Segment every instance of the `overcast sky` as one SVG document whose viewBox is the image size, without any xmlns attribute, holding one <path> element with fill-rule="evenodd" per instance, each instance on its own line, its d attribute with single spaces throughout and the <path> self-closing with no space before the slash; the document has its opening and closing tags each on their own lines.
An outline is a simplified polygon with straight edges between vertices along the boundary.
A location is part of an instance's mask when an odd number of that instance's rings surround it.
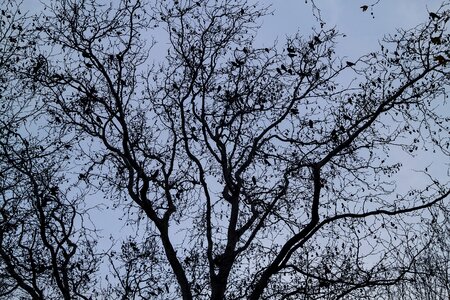
<svg viewBox="0 0 450 300">
<path fill-rule="evenodd" d="M 441 4 L 442 0 L 382 0 L 372 8 L 363 12 L 360 6 L 373 4 L 376 0 L 365 1 L 345 0 L 315 0 L 316 5 L 321 9 L 322 19 L 326 22 L 328 28 L 336 26 L 336 29 L 347 36 L 341 40 L 338 46 L 338 55 L 345 56 L 350 60 L 355 60 L 360 56 L 379 49 L 378 43 L 386 33 L 394 33 L 396 28 L 408 29 L 428 20 L 428 11 L 436 11 Z M 312 15 L 310 0 L 305 5 L 305 0 L 265 0 L 258 3 L 271 5 L 275 15 L 265 17 L 262 21 L 262 27 L 257 36 L 257 42 L 270 46 L 276 38 L 282 43 L 286 36 L 299 32 L 307 35 L 311 33 L 311 28 L 319 26 Z M 436 159 L 429 156 L 421 160 L 410 158 L 407 170 L 422 167 Z M 24 0 L 25 10 L 37 10 L 38 0 Z M 409 177 L 402 183 L 408 187 L 415 184 L 420 178 Z M 442 163 L 435 161 L 435 165 L 444 177 L 447 168 L 442 168 Z M 48 0 L 42 0 L 43 3 L 48 3 Z M 109 218 L 105 213 L 105 219 Z M 163 43 L 164 37 L 160 38 Z"/>
<path fill-rule="evenodd" d="M 408 29 L 428 20 L 428 11 L 434 11 L 438 9 L 442 2 L 441 0 L 382 0 L 364 13 L 360 7 L 365 4 L 369 5 L 375 3 L 375 0 L 362 1 L 348 0 L 315 0 L 316 5 L 321 9 L 322 18 L 330 28 L 334 26 L 342 33 L 347 35 L 339 45 L 340 54 L 352 57 L 356 57 L 375 50 L 379 50 L 378 42 L 386 33 L 394 33 L 396 28 Z M 312 26 L 318 26 L 311 13 L 311 0 L 306 5 L 304 0 L 292 0 L 272 1 L 266 0 L 260 2 L 271 4 L 275 14 L 265 18 L 261 34 L 257 37 L 263 40 L 272 40 L 278 36 L 280 40 L 287 34 L 292 34 L 299 30 L 305 34 L 309 33 Z M 370 13 L 373 12 L 374 19 Z"/>
<path fill-rule="evenodd" d="M 442 4 L 443 0 L 380 0 L 378 4 L 364 12 L 360 6 L 374 4 L 376 0 L 359 1 L 351 0 L 315 0 L 315 4 L 320 8 L 322 18 L 329 28 L 335 26 L 337 30 L 346 36 L 339 41 L 336 53 L 340 56 L 346 56 L 348 60 L 354 61 L 359 57 L 373 51 L 380 51 L 379 41 L 387 34 L 395 33 L 397 28 L 409 29 L 428 21 L 429 13 L 437 10 Z M 287 35 L 293 34 L 298 31 L 306 35 L 310 34 L 313 26 L 317 28 L 318 24 L 312 15 L 310 0 L 305 5 L 305 0 L 290 0 L 274 1 L 265 0 L 264 3 L 271 4 L 275 14 L 265 18 L 257 41 L 270 43 L 278 37 L 280 42 L 284 40 Z M 436 175 L 448 177 L 448 162 L 444 157 L 427 152 L 418 157 L 405 156 L 403 152 L 392 153 L 391 158 L 395 160 L 402 160 L 404 165 L 403 172 L 409 176 L 398 175 L 403 180 L 397 184 L 402 187 L 398 191 L 423 183 L 423 176 L 411 176 L 411 170 L 419 170 L 431 165 L 428 169 Z"/>
<path fill-rule="evenodd" d="M 374 4 L 378 0 L 315 0 L 315 4 L 320 8 L 322 17 L 328 28 L 336 26 L 337 30 L 346 35 L 338 45 L 338 53 L 351 59 L 379 49 L 378 42 L 386 33 L 394 33 L 396 28 L 408 29 L 428 20 L 428 11 L 436 11 L 443 1 L 439 0 L 379 0 L 379 3 L 363 12 L 360 6 Z M 262 19 L 262 27 L 257 36 L 257 42 L 271 44 L 277 38 L 281 43 L 287 35 L 291 35 L 299 31 L 307 36 L 310 32 L 312 27 L 319 27 L 312 14 L 311 5 L 311 0 L 264 0 L 256 2 L 262 5 L 270 5 L 274 15 L 267 16 Z M 40 3 L 50 3 L 50 0 L 23 0 L 25 10 L 35 12 L 42 7 Z M 160 42 L 167 37 L 160 36 Z M 112 0 L 113 3 L 120 0 Z M 109 2 L 102 0 L 98 2 Z"/>
<path fill-rule="evenodd" d="M 359 57 L 370 52 L 379 50 L 379 42 L 385 34 L 395 33 L 396 28 L 408 29 L 428 20 L 428 12 L 437 10 L 443 1 L 439 0 L 381 0 L 374 6 L 363 12 L 360 6 L 374 4 L 378 0 L 315 0 L 315 4 L 320 8 L 322 18 L 326 23 L 326 27 L 330 28 L 335 26 L 337 30 L 346 35 L 338 42 L 337 51 L 338 56 L 345 56 L 347 60 L 354 61 Z M 261 5 L 270 5 L 274 15 L 265 16 L 261 21 L 263 25 L 257 35 L 257 43 L 262 45 L 271 46 L 276 38 L 282 44 L 286 36 L 299 32 L 305 35 L 310 35 L 312 27 L 320 27 L 312 14 L 311 5 L 311 0 L 248 0 L 257 2 Z M 24 0 L 24 9 L 34 13 L 41 8 L 40 3 L 49 3 L 49 0 Z M 419 160 L 411 159 L 409 163 L 411 168 L 421 167 L 436 159 L 430 156 L 425 159 Z M 166 52 L 164 45 L 152 50 L 153 57 L 157 60 L 163 59 Z M 167 37 L 159 34 L 155 38 L 158 43 L 167 45 Z M 412 181 L 405 185 L 414 184 L 414 178 L 408 178 Z M 445 172 L 446 168 L 440 168 L 440 172 Z M 442 165 L 438 162 L 437 166 Z M 108 0 L 100 0 L 104 2 Z"/>
</svg>

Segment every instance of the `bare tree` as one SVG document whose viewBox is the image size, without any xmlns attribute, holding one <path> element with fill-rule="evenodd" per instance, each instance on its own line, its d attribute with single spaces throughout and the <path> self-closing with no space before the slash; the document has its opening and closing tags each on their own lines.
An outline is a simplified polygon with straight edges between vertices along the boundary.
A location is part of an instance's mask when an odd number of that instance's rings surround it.
<svg viewBox="0 0 450 300">
<path fill-rule="evenodd" d="M 89 217 L 84 207 L 84 192 L 76 189 L 65 176 L 70 145 L 70 141 L 61 136 L 55 135 L 43 125 L 43 107 L 35 100 L 36 84 L 19 74 L 30 65 L 34 65 L 40 61 L 28 60 L 28 54 L 33 53 L 34 35 L 29 29 L 31 19 L 22 14 L 18 5 L 13 1 L 7 1 L 5 7 L 2 11 L 0 42 L 2 51 L 0 58 L 1 102 L 0 135 L 0 299 L 88 299 L 94 292 L 93 286 L 97 280 L 92 274 L 97 270 L 99 260 L 95 255 L 95 232 L 89 230 L 88 223 L 84 219 Z"/>
<path fill-rule="evenodd" d="M 12 297 L 26 294 L 26 299 L 89 299 L 88 295 L 92 292 L 92 286 L 97 280 L 91 276 L 97 269 L 98 259 L 94 256 L 95 244 L 92 233 L 84 225 L 80 215 L 83 211 L 80 203 L 83 198 L 69 189 L 63 189 L 65 179 L 58 171 L 58 167 L 64 166 L 62 157 L 41 150 L 39 146 L 15 133 L 2 130 L 3 138 L 0 152 L 2 177 L 1 184 L 1 199 L 0 264 L 2 271 L 0 297 Z M 16 146 L 10 148 L 11 143 Z M 79 229 L 77 223 L 82 224 Z"/>
<path fill-rule="evenodd" d="M 393 286 L 383 287 L 377 293 L 380 299 L 400 299 L 404 300 L 415 299 L 425 299 L 430 300 L 447 299 L 450 295 L 450 258 L 448 233 L 449 235 L 448 208 L 442 206 L 438 209 L 432 209 L 429 222 L 430 229 L 427 233 L 432 236 L 430 247 L 426 248 L 414 261 L 413 265 L 399 282 Z"/>
<path fill-rule="evenodd" d="M 429 229 L 427 222 L 421 222 L 432 208 L 446 207 L 449 193 L 445 178 L 436 178 L 423 169 L 424 184 L 400 194 L 393 178 L 405 167 L 390 155 L 395 151 L 413 156 L 433 150 L 448 159 L 448 108 L 446 91 L 449 81 L 449 38 L 447 26 L 450 12 L 446 3 L 424 23 L 410 30 L 401 30 L 385 39 L 380 49 L 351 62 L 336 56 L 334 47 L 341 36 L 337 30 L 322 26 L 308 36 L 299 33 L 287 39 L 284 44 L 267 47 L 255 44 L 259 21 L 270 10 L 244 1 L 178 1 L 169 4 L 164 1 L 146 4 L 141 1 L 121 1 L 116 4 L 100 4 L 95 1 L 62 0 L 50 2 L 45 13 L 36 20 L 35 30 L 39 31 L 38 48 L 28 78 L 39 86 L 35 97 L 45 108 L 50 128 L 74 144 L 73 151 L 85 166 L 78 179 L 108 194 L 112 204 L 127 211 L 127 220 L 141 230 L 138 238 L 125 240 L 122 254 L 107 253 L 111 271 L 118 282 L 103 292 L 123 298 L 198 299 L 338 299 L 371 297 L 372 291 L 401 282 L 414 267 L 417 258 L 430 244 L 431 237 L 418 239 Z M 163 61 L 159 63 L 152 59 L 166 43 L 154 44 L 165 33 L 168 44 Z"/>
</svg>

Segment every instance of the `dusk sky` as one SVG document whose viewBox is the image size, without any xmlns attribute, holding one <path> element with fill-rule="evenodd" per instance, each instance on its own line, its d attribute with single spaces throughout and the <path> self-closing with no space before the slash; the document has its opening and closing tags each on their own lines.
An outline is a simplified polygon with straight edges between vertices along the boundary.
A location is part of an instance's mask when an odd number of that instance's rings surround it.
<svg viewBox="0 0 450 300">
<path fill-rule="evenodd" d="M 43 295 L 79 293 L 58 282 L 59 270 L 85 283 L 87 299 L 161 299 L 266 299 L 359 299 L 366 291 L 368 299 L 386 287 L 385 294 L 419 282 L 416 266 L 429 268 L 432 280 L 443 262 L 448 264 L 448 188 L 450 180 L 449 95 L 450 0 L 130 0 L 19 0 L 21 13 L 15 10 L 15 0 L 9 0 L 2 11 L 0 71 L 0 93 L 7 91 L 2 115 L 0 154 L 3 202 L 0 218 L 0 268 L 17 286 L 6 292 L 2 273 L 0 280 L 0 297 L 45 291 Z M 16 270 L 22 268 L 25 280 L 46 275 L 49 279 L 27 286 Z M 24 211 L 23 215 L 16 213 L 16 206 Z"/>
<path fill-rule="evenodd" d="M 399 0 L 393 1 L 389 0 L 373 1 L 315 0 L 315 4 L 320 10 L 322 20 L 326 23 L 325 28 L 335 28 L 344 35 L 337 44 L 337 55 L 346 59 L 353 61 L 361 56 L 380 49 L 379 43 L 386 34 L 395 33 L 397 28 L 408 29 L 427 21 L 429 17 L 428 12 L 436 11 L 443 2 L 438 0 Z M 320 28 L 319 24 L 312 14 L 311 0 L 291 0 L 273 1 L 265 0 L 263 1 L 254 1 L 262 5 L 269 5 L 274 14 L 263 17 L 260 21 L 261 28 L 256 35 L 256 46 L 271 46 L 276 39 L 281 48 L 287 36 L 292 35 L 298 32 L 306 36 L 312 34 L 312 28 Z M 441 176 L 448 176 L 447 171 L 439 157 L 423 153 L 420 159 L 404 156 L 402 151 L 398 157 L 395 153 L 391 154 L 397 160 L 402 159 L 407 166 L 404 171 L 409 174 L 410 170 L 423 168 L 430 165 L 429 170 Z M 152 50 L 152 58 L 160 62 L 166 53 L 167 37 L 164 32 L 154 36 L 157 44 Z M 422 183 L 423 177 L 403 177 L 403 181 L 397 184 L 407 189 L 416 184 Z M 24 8 L 32 13 L 38 11 L 41 4 L 34 0 L 23 0 Z M 104 213 L 105 221 L 111 220 L 109 213 Z M 361 5 L 370 5 L 366 11 L 361 10 Z M 113 232 L 119 228 L 115 226 L 107 226 Z M 51 1 L 42 0 L 45 5 Z M 116 223 L 119 227 L 121 223 Z"/>
<path fill-rule="evenodd" d="M 379 43 L 386 34 L 395 33 L 396 28 L 408 29 L 428 20 L 428 12 L 436 11 L 443 2 L 438 0 L 400 0 L 392 1 L 388 0 L 372 1 L 316 0 L 315 5 L 319 8 L 322 19 L 326 24 L 325 29 L 334 27 L 345 36 L 337 44 L 337 55 L 348 60 L 355 60 L 361 56 L 380 49 Z M 255 46 L 272 46 L 275 39 L 281 46 L 284 42 L 286 37 L 298 32 L 306 36 L 312 33 L 312 28 L 320 28 L 319 24 L 312 14 L 311 0 L 292 0 L 272 1 L 254 1 L 262 5 L 269 5 L 274 14 L 263 17 L 260 21 L 261 27 L 257 34 Z M 429 156 L 419 160 L 411 158 L 406 159 L 410 164 L 410 168 L 423 167 L 433 162 L 439 173 L 445 176 L 446 168 L 441 168 L 441 162 L 433 156 Z M 159 62 L 163 59 L 167 48 L 167 36 L 163 33 L 155 36 L 156 46 L 152 51 L 152 58 Z M 39 12 L 43 5 L 51 2 L 47 0 L 38 1 L 32 0 L 23 0 L 23 7 L 31 13 Z M 361 10 L 361 5 L 370 5 L 366 11 Z M 408 178 L 412 185 L 416 179 Z"/>
<path fill-rule="evenodd" d="M 341 55 L 357 57 L 371 51 L 379 50 L 378 41 L 382 39 L 383 35 L 390 33 L 395 33 L 396 28 L 408 29 L 428 20 L 428 11 L 437 10 L 443 1 L 429 0 L 400 0 L 392 1 L 382 0 L 376 5 L 363 12 L 360 6 L 373 4 L 377 1 L 342 1 L 337 0 L 321 1 L 316 0 L 315 4 L 320 8 L 322 17 L 329 27 L 335 26 L 338 31 L 347 35 L 339 44 Z M 312 26 L 318 27 L 311 13 L 311 1 L 297 1 L 293 0 L 271 1 L 266 0 L 259 3 L 270 3 L 274 10 L 274 16 L 265 17 L 260 40 L 273 40 L 277 35 L 280 39 L 287 34 L 292 34 L 299 30 L 305 34 L 309 33 Z"/>
</svg>

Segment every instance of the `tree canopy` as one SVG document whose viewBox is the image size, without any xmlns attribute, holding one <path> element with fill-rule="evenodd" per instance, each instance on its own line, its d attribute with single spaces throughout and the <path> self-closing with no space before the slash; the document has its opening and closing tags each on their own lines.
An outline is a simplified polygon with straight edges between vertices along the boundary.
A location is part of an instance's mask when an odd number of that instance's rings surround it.
<svg viewBox="0 0 450 300">
<path fill-rule="evenodd" d="M 449 3 L 444 2 L 438 11 L 424 13 L 424 22 L 411 29 L 400 29 L 380 41 L 380 48 L 352 61 L 335 53 L 343 34 L 321 22 L 311 33 L 300 32 L 270 46 L 257 44 L 254 38 L 270 8 L 242 0 L 119 1 L 67 0 L 44 2 L 45 10 L 35 15 L 22 13 L 20 5 L 8 0 L 1 12 L 0 41 L 0 219 L 0 298 L 68 299 L 375 299 L 404 291 L 404 297 L 448 297 L 450 291 L 448 246 L 449 212 L 448 162 L 450 141 L 448 91 L 450 69 Z M 415 171 L 401 163 L 404 156 L 418 159 L 431 155 L 444 159 L 441 167 L 448 175 L 438 176 L 426 168 Z M 108 223 L 100 224 L 99 219 L 128 226 L 128 236 L 113 235 L 108 246 L 98 244 Z M 405 175 L 420 179 L 418 186 L 398 188 Z M 168 48 L 164 57 L 152 57 L 155 46 Z M 360 7 L 363 12 L 373 7 L 377 2 Z"/>
</svg>

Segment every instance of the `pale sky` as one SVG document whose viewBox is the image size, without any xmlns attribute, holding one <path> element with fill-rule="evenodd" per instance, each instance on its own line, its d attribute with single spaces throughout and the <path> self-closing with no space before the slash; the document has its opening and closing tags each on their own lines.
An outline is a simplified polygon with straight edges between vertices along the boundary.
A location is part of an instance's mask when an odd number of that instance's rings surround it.
<svg viewBox="0 0 450 300">
<path fill-rule="evenodd" d="M 360 1 L 350 0 L 315 0 L 316 5 L 322 10 L 322 17 L 329 27 L 335 26 L 338 31 L 347 35 L 339 45 L 340 54 L 351 57 L 356 57 L 375 50 L 379 50 L 378 41 L 382 39 L 383 35 L 389 33 L 394 33 L 396 28 L 408 29 L 428 20 L 428 11 L 434 11 L 438 9 L 442 2 L 441 0 L 382 0 L 371 9 L 370 8 L 364 13 L 360 7 L 365 4 L 369 5 L 376 2 L 375 0 Z M 269 16 L 264 19 L 263 29 L 264 37 L 258 36 L 263 40 L 271 41 L 278 36 L 280 40 L 287 34 L 293 34 L 299 29 L 306 34 L 310 32 L 312 26 L 318 27 L 311 13 L 311 7 L 310 0 L 306 5 L 304 0 L 290 0 L 272 1 L 266 0 L 259 3 L 271 4 L 274 11 L 274 16 Z M 370 13 L 373 12 L 374 19 Z"/>
<path fill-rule="evenodd" d="M 365 4 L 369 5 L 375 3 L 375 0 L 360 1 L 350 0 L 315 0 L 316 5 L 321 9 L 321 15 L 327 26 L 333 27 L 346 36 L 339 41 L 337 47 L 337 55 L 347 57 L 348 60 L 353 61 L 359 57 L 373 51 L 380 51 L 379 43 L 386 34 L 395 33 L 397 28 L 409 29 L 428 21 L 429 13 L 437 10 L 442 4 L 443 0 L 382 0 L 372 8 L 364 12 L 360 7 Z M 311 31 L 312 27 L 319 27 L 311 12 L 311 0 L 306 5 L 304 0 L 292 0 L 272 1 L 267 0 L 259 2 L 271 4 L 275 15 L 266 17 L 258 37 L 259 42 L 271 44 L 276 37 L 281 44 L 287 35 L 295 33 L 299 31 L 307 36 Z M 401 190 L 408 189 L 419 184 L 423 184 L 423 176 L 411 176 L 411 170 L 424 169 L 427 165 L 430 171 L 438 176 L 444 176 L 448 179 L 448 158 L 434 154 L 424 153 L 416 158 L 405 156 L 403 152 L 392 153 L 391 158 L 403 161 L 404 168 L 398 176 L 403 179 L 398 184 Z M 370 13 L 373 12 L 374 19 Z M 407 176 L 403 177 L 402 172 Z"/>
<path fill-rule="evenodd" d="M 374 4 L 376 0 L 359 1 L 351 0 L 315 0 L 315 4 L 320 8 L 322 18 L 326 23 L 326 27 L 330 28 L 335 26 L 337 30 L 346 35 L 338 42 L 337 55 L 343 56 L 352 61 L 363 55 L 380 49 L 378 42 L 388 33 L 395 33 L 396 28 L 408 29 L 428 20 L 428 11 L 436 11 L 443 1 L 439 0 L 380 0 L 378 4 L 364 12 L 360 6 Z M 306 36 L 311 34 L 312 27 L 318 28 L 319 24 L 312 15 L 311 0 L 292 0 L 265 0 L 257 2 L 261 5 L 270 5 L 274 15 L 265 16 L 261 21 L 262 29 L 258 32 L 256 42 L 269 47 L 277 38 L 281 46 L 287 36 L 300 32 Z M 446 172 L 446 168 L 441 168 L 442 164 L 435 157 L 429 156 L 424 159 L 419 160 L 411 158 L 406 158 L 408 165 L 407 171 L 425 166 L 434 161 L 438 172 Z M 24 10 L 35 12 L 40 9 L 42 3 L 49 3 L 49 0 L 23 0 Z M 157 61 L 165 56 L 165 46 L 152 49 L 152 54 Z M 409 177 L 403 183 L 406 188 L 416 183 L 419 178 Z M 155 36 L 156 41 L 167 46 L 167 36 Z"/>
<path fill-rule="evenodd" d="M 378 4 L 364 12 L 360 6 L 374 4 L 378 0 L 315 0 L 316 5 L 321 9 L 321 15 L 328 28 L 335 27 L 340 32 L 346 35 L 338 44 L 338 54 L 353 59 L 372 51 L 379 50 L 378 41 L 382 39 L 383 35 L 389 33 L 394 33 L 396 28 L 408 29 L 428 20 L 428 11 L 436 11 L 443 1 L 439 0 L 379 0 Z M 271 45 L 275 39 L 282 43 L 286 36 L 294 34 L 299 31 L 306 35 L 310 34 L 312 27 L 318 28 L 319 26 L 312 14 L 311 5 L 311 0 L 264 0 L 260 1 L 250 0 L 261 5 L 270 5 L 273 14 L 262 18 L 262 27 L 257 36 L 257 42 L 265 43 Z M 23 0 L 24 9 L 32 12 L 41 9 L 41 3 L 50 3 L 50 0 Z M 157 42 L 165 43 L 167 36 L 156 37 Z M 114 3 L 120 0 L 110 0 Z M 160 51 L 163 56 L 165 51 Z M 101 2 L 109 2 L 103 0 Z"/>
<path fill-rule="evenodd" d="M 380 49 L 379 42 L 385 34 L 395 33 L 396 28 L 409 29 L 421 23 L 428 21 L 428 11 L 436 11 L 443 1 L 439 0 L 381 0 L 378 4 L 364 12 L 360 9 L 361 5 L 369 5 L 376 2 L 376 0 L 315 0 L 316 5 L 321 9 L 321 15 L 326 24 L 327 28 L 335 27 L 340 33 L 347 35 L 338 42 L 337 55 L 345 56 L 351 61 L 355 61 L 358 57 Z M 262 19 L 262 26 L 257 35 L 257 44 L 271 46 L 274 40 L 278 39 L 281 46 L 287 36 L 299 32 L 307 36 L 312 32 L 311 27 L 320 27 L 312 14 L 310 0 L 305 5 L 305 0 L 262 0 L 257 3 L 271 5 L 274 14 Z M 115 234 L 115 239 L 126 238 L 127 229 L 122 226 L 123 222 L 116 222 L 116 218 L 120 217 L 120 213 L 104 210 L 106 211 L 93 213 L 93 219 L 99 229 L 105 229 L 102 233 L 108 248 L 109 243 L 107 239 L 110 234 Z M 433 162 L 433 166 L 429 170 L 435 169 L 436 173 L 448 178 L 448 166 L 439 161 L 439 157 L 426 156 L 420 160 L 399 155 L 396 159 L 403 159 L 408 164 L 404 171 L 422 168 Z M 49 4 L 50 0 L 24 0 L 24 10 L 36 11 L 40 6 L 40 2 Z M 405 189 L 421 182 L 421 177 L 410 176 L 403 179 L 401 183 Z M 153 55 L 161 54 L 161 59 L 165 55 L 164 46 L 154 51 Z M 156 38 L 157 42 L 166 43 L 166 37 Z M 100 202 L 108 203 L 110 201 L 95 197 L 91 197 Z"/>
</svg>

